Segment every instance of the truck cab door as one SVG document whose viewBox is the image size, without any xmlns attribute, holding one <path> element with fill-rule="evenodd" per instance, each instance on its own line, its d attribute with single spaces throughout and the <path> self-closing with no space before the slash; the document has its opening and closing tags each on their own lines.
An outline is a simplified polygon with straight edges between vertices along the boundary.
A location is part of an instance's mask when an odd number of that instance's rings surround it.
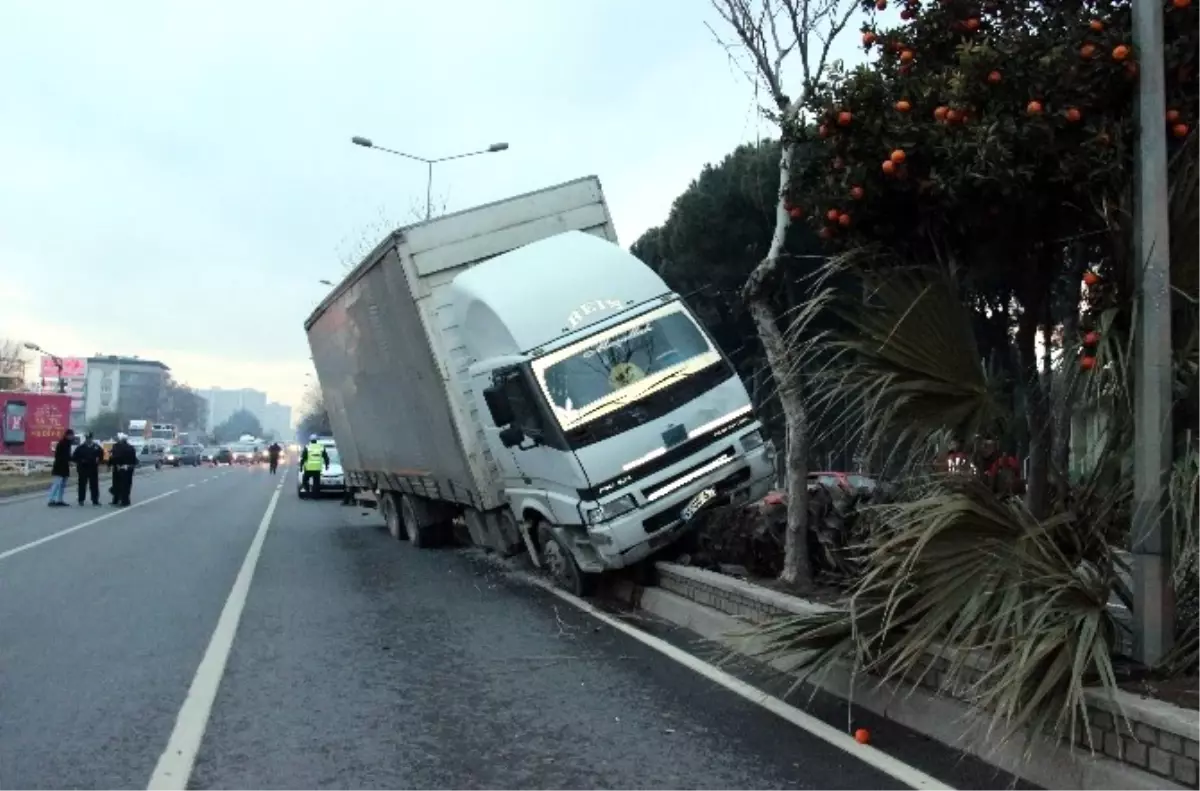
<svg viewBox="0 0 1200 791">
<path fill-rule="evenodd" d="M 512 424 L 524 434 L 524 441 L 517 446 L 496 448 L 494 452 L 505 454 L 510 459 L 509 468 L 517 473 L 517 479 L 509 478 L 506 487 L 514 508 L 519 508 L 521 500 L 537 502 L 549 514 L 556 524 L 579 524 L 578 490 L 588 485 L 576 458 L 539 404 L 527 371 L 519 366 L 496 370 L 493 374 L 493 387 L 502 390 L 511 412 Z M 489 432 L 489 437 L 497 437 L 498 433 Z"/>
</svg>

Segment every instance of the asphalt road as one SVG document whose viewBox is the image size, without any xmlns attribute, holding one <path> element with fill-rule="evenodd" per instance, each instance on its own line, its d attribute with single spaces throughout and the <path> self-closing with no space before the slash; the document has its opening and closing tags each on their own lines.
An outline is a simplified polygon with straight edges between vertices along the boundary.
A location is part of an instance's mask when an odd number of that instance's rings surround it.
<svg viewBox="0 0 1200 791">
<path fill-rule="evenodd" d="M 294 467 L 280 471 L 285 477 L 206 725 L 188 785 L 193 788 L 896 788 L 902 784 L 849 752 L 786 722 L 569 604 L 464 551 L 418 550 L 392 540 L 373 512 L 295 498 Z M 145 788 L 165 748 L 244 560 L 280 481 L 262 468 L 164 470 L 135 480 L 133 508 L 47 508 L 40 497 L 0 505 L 0 788 Z"/>
</svg>

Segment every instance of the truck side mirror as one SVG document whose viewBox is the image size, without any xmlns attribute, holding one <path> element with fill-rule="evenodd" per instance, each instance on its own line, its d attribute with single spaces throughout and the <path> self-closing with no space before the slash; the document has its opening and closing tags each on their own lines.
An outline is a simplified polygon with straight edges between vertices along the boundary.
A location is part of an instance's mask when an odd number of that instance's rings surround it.
<svg viewBox="0 0 1200 791">
<path fill-rule="evenodd" d="M 510 448 L 518 446 L 525 440 L 525 433 L 520 427 L 514 426 L 510 426 L 499 431 L 499 438 L 504 446 Z"/>
<path fill-rule="evenodd" d="M 484 399 L 495 425 L 499 427 L 507 426 L 513 423 L 514 417 L 510 403 L 506 393 L 500 387 L 490 387 L 483 390 Z M 519 440 L 513 444 L 519 444 Z"/>
</svg>

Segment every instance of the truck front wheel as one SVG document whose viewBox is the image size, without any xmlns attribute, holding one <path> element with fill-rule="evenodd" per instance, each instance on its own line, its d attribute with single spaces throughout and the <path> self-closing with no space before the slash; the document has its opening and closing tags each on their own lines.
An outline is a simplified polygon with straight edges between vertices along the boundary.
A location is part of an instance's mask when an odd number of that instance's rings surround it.
<svg viewBox="0 0 1200 791">
<path fill-rule="evenodd" d="M 581 597 L 590 596 L 595 587 L 595 575 L 582 572 L 569 549 L 560 540 L 551 528 L 545 525 L 540 525 L 538 533 L 543 567 L 550 573 L 557 585 L 576 596 Z"/>
</svg>

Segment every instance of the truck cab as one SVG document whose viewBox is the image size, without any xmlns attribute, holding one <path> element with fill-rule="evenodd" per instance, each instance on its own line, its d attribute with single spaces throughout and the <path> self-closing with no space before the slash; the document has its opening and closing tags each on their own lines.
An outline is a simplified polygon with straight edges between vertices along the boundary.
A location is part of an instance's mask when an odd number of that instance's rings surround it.
<svg viewBox="0 0 1200 791">
<path fill-rule="evenodd" d="M 457 276 L 451 287 L 470 360 L 469 374 L 491 453 L 501 468 L 507 502 L 539 553 L 570 588 L 584 587 L 588 574 L 629 566 L 677 538 L 700 509 L 764 496 L 774 477 L 774 450 L 764 439 L 743 384 L 730 364 L 679 296 L 630 253 L 587 234 L 573 232 L 552 237 L 488 261 Z M 538 310 L 528 309 L 529 296 L 510 284 L 536 283 Z M 554 568 L 568 562 L 576 568 Z"/>
</svg>

